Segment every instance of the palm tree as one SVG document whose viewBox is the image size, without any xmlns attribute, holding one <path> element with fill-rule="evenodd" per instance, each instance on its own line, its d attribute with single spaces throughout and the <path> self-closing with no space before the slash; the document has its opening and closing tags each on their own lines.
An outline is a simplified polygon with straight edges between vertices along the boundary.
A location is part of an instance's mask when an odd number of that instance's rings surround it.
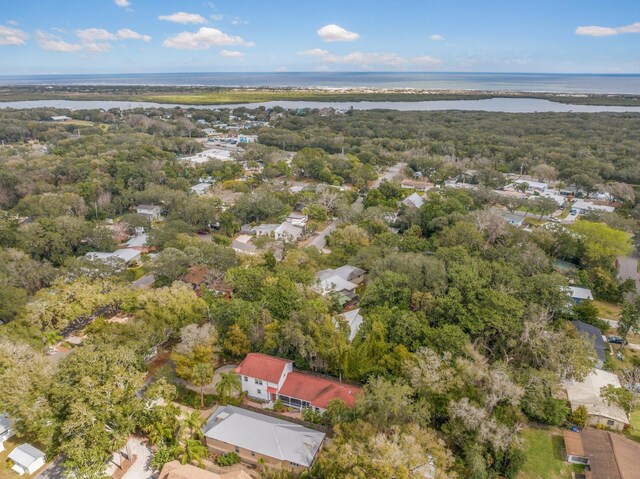
<svg viewBox="0 0 640 479">
<path fill-rule="evenodd" d="M 201 408 L 204 408 L 204 391 L 203 393 L 204 387 L 212 381 L 214 376 L 214 370 L 211 364 L 207 363 L 197 363 L 193 368 L 191 374 L 191 382 L 196 386 L 200 388 Z"/>
<path fill-rule="evenodd" d="M 208 456 L 208 449 L 200 440 L 196 439 L 187 439 L 181 448 L 180 456 L 179 456 L 181 464 L 186 464 L 195 461 L 200 465 L 202 465 L 202 459 Z"/>
<path fill-rule="evenodd" d="M 242 385 L 240 376 L 235 370 L 231 370 L 227 373 L 223 372 L 220 375 L 220 379 L 216 386 L 216 390 L 222 398 L 232 397 L 236 391 L 239 392 L 242 390 Z"/>
<path fill-rule="evenodd" d="M 169 427 L 162 422 L 158 421 L 151 424 L 147 429 L 148 434 L 151 442 L 154 445 L 165 443 L 173 438 L 173 433 L 170 427 Z"/>
<path fill-rule="evenodd" d="M 198 411 L 194 411 L 188 415 L 184 421 L 184 425 L 189 428 L 190 435 L 191 437 L 202 438 L 202 432 L 201 428 L 204 421 L 199 412 Z"/>
</svg>

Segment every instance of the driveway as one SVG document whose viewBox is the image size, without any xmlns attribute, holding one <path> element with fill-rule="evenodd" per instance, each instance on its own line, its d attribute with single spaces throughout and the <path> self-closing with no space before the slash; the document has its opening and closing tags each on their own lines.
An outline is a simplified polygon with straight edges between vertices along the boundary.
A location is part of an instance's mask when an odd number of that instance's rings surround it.
<svg viewBox="0 0 640 479">
<path fill-rule="evenodd" d="M 332 221 L 329 225 L 314 238 L 310 241 L 309 246 L 315 246 L 318 250 L 322 251 L 326 246 L 326 237 L 333 232 L 336 228 L 339 220 L 335 219 L 337 220 Z"/>
<path fill-rule="evenodd" d="M 62 455 L 52 462 L 45 467 L 45 469 L 35 476 L 34 479 L 65 479 L 65 472 L 62 464 L 63 460 Z"/>
<path fill-rule="evenodd" d="M 628 256 L 621 256 L 617 258 L 618 277 L 622 280 L 632 279 L 635 283 L 636 289 L 635 293 L 629 293 L 627 299 L 632 300 L 640 291 L 640 276 L 638 273 L 638 251 L 634 250 L 632 254 Z"/>
<path fill-rule="evenodd" d="M 406 167 L 406 163 L 398 163 L 391 167 L 382 175 L 376 180 L 375 180 L 371 186 L 371 188 L 378 188 L 383 180 L 390 181 L 400 174 L 401 171 Z"/>
<path fill-rule="evenodd" d="M 140 438 L 135 437 L 129 439 L 128 444 L 132 456 L 136 456 L 136 461 L 127 471 L 122 477 L 122 479 L 150 479 L 156 477 L 157 473 L 150 465 L 150 461 L 153 454 L 146 442 Z"/>
<path fill-rule="evenodd" d="M 212 382 L 205 386 L 204 386 L 203 390 L 204 394 L 217 394 L 216 386 L 220 380 L 220 374 L 223 372 L 227 372 L 235 369 L 238 365 L 225 365 L 215 370 L 214 375 Z M 200 388 L 193 385 L 183 380 L 183 384 L 188 388 L 200 394 Z"/>
</svg>

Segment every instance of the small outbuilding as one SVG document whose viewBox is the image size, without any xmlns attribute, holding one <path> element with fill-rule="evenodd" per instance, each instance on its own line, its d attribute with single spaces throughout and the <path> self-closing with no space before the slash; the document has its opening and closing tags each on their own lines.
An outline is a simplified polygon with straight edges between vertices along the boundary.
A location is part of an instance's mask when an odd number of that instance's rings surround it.
<svg viewBox="0 0 640 479">
<path fill-rule="evenodd" d="M 9 453 L 8 458 L 13 463 L 12 470 L 21 475 L 26 474 L 32 475 L 45 464 L 45 453 L 34 447 L 26 443 L 17 447 Z"/>
</svg>

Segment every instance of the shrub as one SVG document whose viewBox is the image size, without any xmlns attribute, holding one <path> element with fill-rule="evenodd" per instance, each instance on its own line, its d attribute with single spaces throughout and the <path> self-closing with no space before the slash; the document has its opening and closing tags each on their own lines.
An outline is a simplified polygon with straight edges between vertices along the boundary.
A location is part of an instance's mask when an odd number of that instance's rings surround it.
<svg viewBox="0 0 640 479">
<path fill-rule="evenodd" d="M 581 428 L 583 428 L 586 426 L 588 419 L 588 412 L 584 405 L 580 405 L 580 406 L 570 413 L 568 419 L 570 422 L 576 425 Z"/>
<path fill-rule="evenodd" d="M 231 466 L 240 462 L 240 458 L 238 454 L 234 452 L 229 452 L 215 457 L 214 462 L 219 466 L 224 467 Z"/>
</svg>

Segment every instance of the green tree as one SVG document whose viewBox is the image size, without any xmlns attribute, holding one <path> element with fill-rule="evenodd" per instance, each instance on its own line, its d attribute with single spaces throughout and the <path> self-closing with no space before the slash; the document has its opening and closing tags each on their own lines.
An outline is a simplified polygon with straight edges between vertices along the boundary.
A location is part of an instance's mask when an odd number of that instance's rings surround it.
<svg viewBox="0 0 640 479">
<path fill-rule="evenodd" d="M 623 340 L 620 348 L 621 352 L 626 344 L 629 333 L 640 334 L 640 307 L 637 300 L 633 303 L 625 303 L 622 308 L 622 312 L 618 324 L 618 332 Z"/>
<path fill-rule="evenodd" d="M 200 392 L 201 408 L 204 408 L 204 387 L 213 381 L 214 375 L 214 370 L 213 366 L 209 363 L 198 363 L 193 366 L 189 376 L 191 382 L 196 386 L 200 388 Z"/>
<path fill-rule="evenodd" d="M 229 398 L 233 396 L 235 392 L 240 392 L 242 389 L 241 379 L 239 374 L 235 370 L 231 370 L 227 372 L 221 372 L 219 381 L 216 385 L 216 389 L 221 398 Z"/>
<path fill-rule="evenodd" d="M 250 350 L 250 342 L 247 336 L 237 324 L 232 324 L 228 331 L 223 342 L 224 351 L 234 357 L 244 357 Z"/>
</svg>

